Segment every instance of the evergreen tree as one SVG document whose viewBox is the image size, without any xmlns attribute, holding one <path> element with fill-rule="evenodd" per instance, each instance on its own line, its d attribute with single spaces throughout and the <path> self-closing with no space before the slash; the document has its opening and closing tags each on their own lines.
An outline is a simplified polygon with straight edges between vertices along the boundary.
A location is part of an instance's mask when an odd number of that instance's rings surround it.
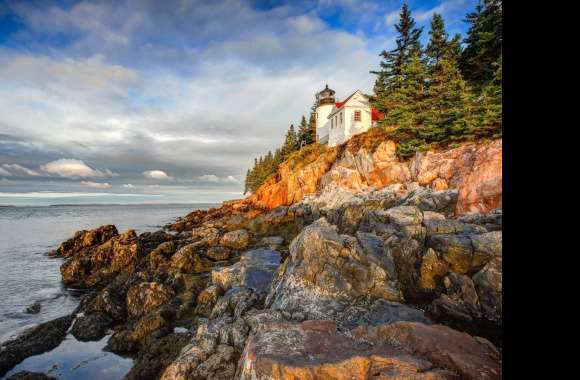
<svg viewBox="0 0 580 380">
<path fill-rule="evenodd" d="M 310 115 L 308 124 L 309 128 L 309 132 L 311 137 L 312 144 L 316 142 L 316 125 L 315 112 L 311 112 Z"/>
<path fill-rule="evenodd" d="M 382 60 L 380 63 L 380 70 L 370 72 L 377 75 L 377 79 L 375 83 L 375 94 L 373 104 L 379 111 L 385 113 L 389 112 L 389 97 L 404 81 L 404 73 L 408 65 L 410 65 L 413 55 L 417 54 L 421 49 L 419 39 L 422 32 L 422 28 L 415 28 L 415 21 L 411 16 L 411 12 L 407 4 L 404 4 L 401 10 L 399 23 L 395 26 L 398 33 L 395 49 L 389 51 L 383 50 L 380 54 Z"/>
<path fill-rule="evenodd" d="M 280 165 L 283 161 L 283 156 L 281 148 L 277 148 L 275 151 L 273 161 L 273 165 L 275 170 L 277 170 L 278 165 Z"/>
<path fill-rule="evenodd" d="M 383 59 L 380 64 L 381 70 L 371 72 L 382 77 L 382 81 L 379 81 L 379 88 L 383 89 L 384 82 L 384 89 L 387 93 L 392 89 L 397 86 L 399 77 L 403 74 L 404 67 L 409 64 L 412 57 L 413 51 L 420 48 L 419 41 L 422 32 L 422 28 L 415 28 L 415 21 L 411 16 L 411 12 L 407 4 L 404 4 L 401 11 L 399 23 L 395 26 L 398 33 L 395 49 L 388 51 L 384 50 L 379 54 Z"/>
<path fill-rule="evenodd" d="M 465 40 L 466 46 L 462 53 L 461 57 L 460 64 L 464 77 L 475 84 L 481 86 L 493 79 L 496 70 L 494 65 L 498 60 L 501 54 L 502 48 L 502 0 L 483 0 L 483 3 L 478 4 L 475 11 L 468 14 L 465 21 L 469 23 L 470 27 Z"/>
<path fill-rule="evenodd" d="M 373 90 L 373 95 L 371 101 L 374 104 L 378 111 L 385 113 L 387 111 L 385 107 L 386 101 L 386 94 L 385 73 L 382 71 L 377 73 L 377 78 L 376 78 Z"/>
<path fill-rule="evenodd" d="M 424 110 L 427 93 L 426 83 L 427 73 L 427 69 L 424 61 L 420 55 L 420 51 L 416 50 L 412 55 L 410 63 L 404 67 L 402 75 L 399 79 L 400 83 L 397 84 L 397 88 L 388 99 L 387 105 L 390 111 L 386 116 L 384 123 L 388 125 L 399 125 L 398 131 L 399 135 L 406 134 L 415 135 L 417 130 L 423 123 Z"/>
<path fill-rule="evenodd" d="M 303 114 L 298 131 L 298 147 L 301 148 L 314 142 L 311 128 L 304 115 Z"/>
<path fill-rule="evenodd" d="M 312 142 L 314 143 L 317 142 L 316 121 L 316 110 L 318 105 L 316 101 L 315 101 L 311 107 L 310 110 L 309 124 Z"/>
<path fill-rule="evenodd" d="M 436 66 L 441 59 L 446 55 L 450 47 L 448 40 L 448 36 L 445 30 L 444 21 L 440 14 L 435 13 L 431 22 L 431 28 L 429 32 L 430 39 L 425 50 L 425 53 L 429 60 L 429 65 Z"/>
<path fill-rule="evenodd" d="M 449 51 L 452 57 L 459 63 L 460 58 L 462 53 L 461 44 L 461 35 L 458 33 L 456 33 L 449 43 Z"/>
<path fill-rule="evenodd" d="M 259 159 L 255 158 L 253 167 L 249 172 L 246 179 L 248 191 L 253 192 L 258 187 L 256 186 L 257 182 L 258 161 L 258 160 Z"/>
<path fill-rule="evenodd" d="M 498 138 L 502 136 L 502 57 L 501 54 L 497 61 L 493 66 L 495 70 L 493 80 L 484 85 L 480 93 L 472 95 L 472 115 L 468 126 L 464 129 L 467 129 L 467 137 L 472 140 L 484 138 Z"/>
<path fill-rule="evenodd" d="M 249 168 L 246 173 L 244 184 L 244 193 L 242 194 L 247 194 L 250 190 L 250 184 L 249 182 L 250 178 L 250 174 L 251 172 Z"/>
<path fill-rule="evenodd" d="M 470 91 L 463 78 L 459 69 L 458 64 L 451 51 L 448 51 L 440 60 L 433 71 L 428 88 L 424 118 L 425 126 L 419 135 L 427 146 L 438 145 L 444 145 L 454 140 L 464 138 L 463 134 L 471 127 L 468 121 L 469 111 Z"/>
<path fill-rule="evenodd" d="M 273 155 L 269 150 L 267 154 L 264 158 L 264 162 L 263 163 L 264 167 L 263 171 L 262 184 L 274 171 L 274 167 L 275 169 Z"/>
<path fill-rule="evenodd" d="M 282 155 L 284 160 L 292 153 L 297 150 L 298 150 L 298 137 L 294 129 L 293 123 L 289 129 L 286 135 L 284 144 L 282 148 Z"/>
</svg>

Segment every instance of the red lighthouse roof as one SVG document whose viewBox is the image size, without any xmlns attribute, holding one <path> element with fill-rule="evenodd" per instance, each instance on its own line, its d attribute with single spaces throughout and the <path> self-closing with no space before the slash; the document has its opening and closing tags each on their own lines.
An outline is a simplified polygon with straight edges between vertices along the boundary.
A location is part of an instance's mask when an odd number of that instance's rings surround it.
<svg viewBox="0 0 580 380">
<path fill-rule="evenodd" d="M 374 121 L 380 121 L 380 120 L 384 119 L 385 115 L 377 110 L 376 108 L 372 107 L 371 110 L 371 120 Z M 358 89 L 343 101 L 341 102 L 335 102 L 335 106 L 337 110 L 341 108 L 352 98 L 354 94 L 358 92 Z M 332 116 L 336 111 L 335 111 L 330 115 Z"/>
<path fill-rule="evenodd" d="M 383 119 L 384 119 L 385 115 L 377 110 L 376 108 L 372 107 L 371 112 L 372 121 L 379 121 Z"/>
</svg>

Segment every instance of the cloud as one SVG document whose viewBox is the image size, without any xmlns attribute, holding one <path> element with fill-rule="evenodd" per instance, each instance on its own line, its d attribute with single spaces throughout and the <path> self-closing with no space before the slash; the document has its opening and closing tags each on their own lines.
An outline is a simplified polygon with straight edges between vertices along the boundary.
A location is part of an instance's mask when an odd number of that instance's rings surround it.
<svg viewBox="0 0 580 380">
<path fill-rule="evenodd" d="M 123 184 L 122 187 L 124 188 L 126 188 L 131 189 L 136 187 L 132 184 Z"/>
<path fill-rule="evenodd" d="M 82 160 L 74 159 L 58 159 L 60 160 L 53 161 L 41 166 L 41 170 L 47 174 L 70 178 L 94 178 L 111 177 L 116 174 L 108 169 L 102 171 L 94 169 L 85 164 Z"/>
<path fill-rule="evenodd" d="M 231 175 L 220 177 L 214 174 L 204 174 L 206 175 L 198 176 L 196 179 L 202 182 L 211 183 L 237 184 L 241 183 L 238 179 Z"/>
<path fill-rule="evenodd" d="M 160 180 L 173 180 L 173 177 L 170 176 L 165 172 L 161 170 L 147 170 L 149 171 L 144 171 L 142 174 L 146 177 L 151 179 Z"/>
<path fill-rule="evenodd" d="M 0 167 L 0 174 L 8 176 L 40 176 L 40 173 L 36 172 L 18 164 L 2 164 Z"/>
<path fill-rule="evenodd" d="M 423 22 L 427 21 L 432 18 L 433 14 L 437 13 L 443 15 L 445 15 L 449 13 L 460 9 L 463 10 L 466 6 L 468 2 L 467 0 L 445 0 L 440 2 L 437 6 L 426 10 L 417 10 L 414 14 L 414 18 L 419 22 Z"/>
<path fill-rule="evenodd" d="M 386 26 L 391 26 L 395 25 L 398 21 L 400 17 L 400 10 L 396 10 L 389 13 L 384 16 L 384 19 Z"/>
<path fill-rule="evenodd" d="M 201 181 L 206 182 L 216 183 L 219 182 L 219 178 L 215 175 L 211 174 L 208 174 L 200 176 L 197 178 Z"/>
<path fill-rule="evenodd" d="M 225 177 L 223 180 L 223 182 L 230 183 L 234 183 L 236 184 L 241 183 L 240 180 L 239 180 L 233 176 L 230 175 L 230 176 Z"/>
<path fill-rule="evenodd" d="M 82 184 L 89 187 L 99 189 L 107 189 L 113 187 L 108 183 L 101 183 L 89 181 L 82 181 L 81 184 Z"/>
</svg>

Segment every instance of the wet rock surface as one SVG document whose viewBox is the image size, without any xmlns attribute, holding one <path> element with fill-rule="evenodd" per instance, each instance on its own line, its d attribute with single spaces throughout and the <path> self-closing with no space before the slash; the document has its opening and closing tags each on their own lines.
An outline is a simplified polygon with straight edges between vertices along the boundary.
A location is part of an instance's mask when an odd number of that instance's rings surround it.
<svg viewBox="0 0 580 380">
<path fill-rule="evenodd" d="M 93 230 L 86 231 L 86 230 L 77 231 L 72 238 L 62 243 L 54 253 L 53 251 L 53 255 L 65 257 L 69 257 L 87 248 L 95 246 L 104 243 L 114 237 L 120 235 L 114 225 L 105 225 Z"/>
<path fill-rule="evenodd" d="M 24 312 L 28 314 L 38 314 L 40 311 L 42 306 L 41 303 L 37 301 L 38 302 L 35 302 L 25 308 Z"/>
<path fill-rule="evenodd" d="M 46 374 L 26 371 L 21 371 L 9 377 L 7 380 L 56 380 L 56 378 L 55 377 L 47 376 Z"/>
<path fill-rule="evenodd" d="M 280 264 L 281 256 L 279 252 L 271 250 L 260 249 L 245 252 L 241 255 L 238 262 L 233 265 L 225 267 L 214 268 L 212 272 L 212 282 L 225 290 L 235 287 L 243 286 L 252 289 L 256 292 L 264 294 L 266 293 L 274 275 Z"/>
<path fill-rule="evenodd" d="M 74 253 L 60 268 L 63 281 L 66 285 L 81 288 L 87 288 L 100 285 L 113 277 L 122 271 L 130 271 L 136 264 L 142 249 L 140 242 L 134 230 L 129 230 L 123 234 L 113 237 L 100 245 L 92 246 Z"/>
<path fill-rule="evenodd" d="M 47 322 L 41 324 L 26 331 L 17 337 L 4 343 L 0 347 L 0 376 L 2 376 L 13 367 L 28 357 L 48 351 L 58 346 L 65 337 L 68 329 L 74 318 L 72 315 L 63 317 Z"/>
<path fill-rule="evenodd" d="M 104 337 L 108 329 L 112 324 L 112 319 L 105 314 L 100 313 L 96 313 L 78 317 L 73 324 L 71 332 L 74 337 L 80 341 L 86 341 L 99 340 Z"/>
</svg>

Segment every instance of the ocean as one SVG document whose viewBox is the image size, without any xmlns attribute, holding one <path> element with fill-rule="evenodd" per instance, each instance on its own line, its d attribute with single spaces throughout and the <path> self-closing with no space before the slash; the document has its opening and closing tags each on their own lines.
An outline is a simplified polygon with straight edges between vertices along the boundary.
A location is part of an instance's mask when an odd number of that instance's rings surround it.
<svg viewBox="0 0 580 380">
<path fill-rule="evenodd" d="M 139 205 L 68 205 L 33 207 L 0 207 L 0 343 L 20 333 L 27 328 L 69 313 L 76 307 L 79 301 L 79 295 L 65 287 L 61 281 L 59 269 L 62 259 L 48 257 L 47 253 L 56 248 L 63 241 L 73 236 L 75 230 L 90 229 L 107 224 L 114 224 L 120 233 L 132 228 L 138 233 L 155 230 L 195 209 L 205 209 L 217 206 L 214 204 L 143 204 Z M 80 354 L 84 350 L 95 350 L 102 358 L 100 367 L 104 366 L 102 360 L 111 360 L 100 353 L 103 343 L 74 344 L 74 338 L 70 335 L 63 345 L 54 352 L 27 359 L 28 364 L 25 369 L 43 370 L 44 361 L 50 364 L 51 360 L 59 364 L 59 350 L 87 359 Z M 60 367 L 51 374 L 63 378 L 74 378 L 80 376 L 91 379 L 90 372 L 80 373 L 78 368 L 72 377 L 71 368 L 66 369 L 67 364 L 60 363 Z M 24 309 L 35 302 L 40 302 L 42 308 L 38 314 L 27 314 Z M 107 378 L 117 378 L 118 374 L 110 373 Z M 79 364 L 72 360 L 71 366 Z M 121 368 L 119 374 L 128 369 Z"/>
</svg>

